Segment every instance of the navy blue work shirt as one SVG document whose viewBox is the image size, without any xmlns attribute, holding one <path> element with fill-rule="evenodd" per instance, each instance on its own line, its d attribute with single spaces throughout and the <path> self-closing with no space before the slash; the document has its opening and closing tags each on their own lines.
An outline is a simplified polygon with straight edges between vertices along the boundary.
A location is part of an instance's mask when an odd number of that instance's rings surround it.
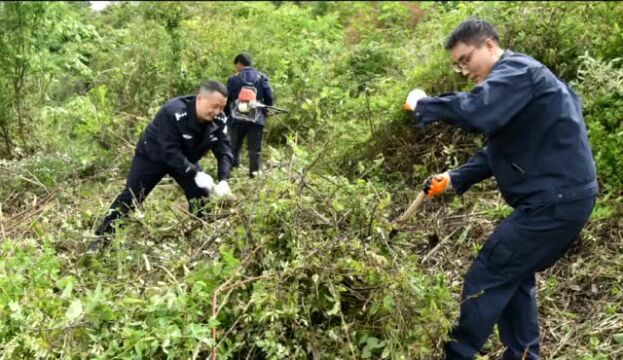
<svg viewBox="0 0 623 360">
<path fill-rule="evenodd" d="M 253 83 L 257 91 L 256 97 L 258 101 L 268 106 L 272 106 L 274 102 L 273 92 L 267 76 L 251 67 L 245 67 L 241 72 L 228 78 L 227 85 L 228 93 L 229 91 L 228 103 L 226 107 L 226 114 L 234 124 L 239 121 L 235 119 L 231 116 L 231 109 L 241 90 L 245 83 Z M 265 109 L 261 109 L 257 123 L 259 125 L 264 126 L 266 121 L 266 114 Z M 241 122 L 246 123 L 246 121 Z"/>
<path fill-rule="evenodd" d="M 414 111 L 415 118 L 424 126 L 437 121 L 441 121 L 484 134 L 487 140 L 486 146 L 475 154 L 467 163 L 449 172 L 453 186 L 460 195 L 474 184 L 493 175 L 505 200 L 512 208 L 521 205 L 542 205 L 565 202 L 593 196 L 597 193 L 596 169 L 582 113 L 581 101 L 572 89 L 542 64 L 527 55 L 505 50 L 500 60 L 495 63 L 489 76 L 469 93 L 455 92 L 420 99 Z"/>
</svg>

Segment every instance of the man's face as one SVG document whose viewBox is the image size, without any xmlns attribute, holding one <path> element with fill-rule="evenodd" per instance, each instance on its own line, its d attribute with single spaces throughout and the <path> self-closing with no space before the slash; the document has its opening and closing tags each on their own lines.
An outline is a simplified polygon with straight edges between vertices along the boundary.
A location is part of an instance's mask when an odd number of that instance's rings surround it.
<svg viewBox="0 0 623 360">
<path fill-rule="evenodd" d="M 216 116 L 223 112 L 227 102 L 227 98 L 217 91 L 209 93 L 203 92 L 197 95 L 197 114 L 199 118 L 205 121 L 213 121 Z"/>
<path fill-rule="evenodd" d="M 235 66 L 235 71 L 238 73 L 242 71 L 245 67 L 243 64 L 239 63 L 235 63 L 234 68 Z"/>
<path fill-rule="evenodd" d="M 493 66 L 498 59 L 496 56 L 497 45 L 492 39 L 487 39 L 483 44 L 478 47 L 474 45 L 468 45 L 462 42 L 460 42 L 451 49 L 451 55 L 456 70 L 460 69 L 460 72 L 471 80 L 478 84 L 484 81 L 491 71 Z"/>
</svg>

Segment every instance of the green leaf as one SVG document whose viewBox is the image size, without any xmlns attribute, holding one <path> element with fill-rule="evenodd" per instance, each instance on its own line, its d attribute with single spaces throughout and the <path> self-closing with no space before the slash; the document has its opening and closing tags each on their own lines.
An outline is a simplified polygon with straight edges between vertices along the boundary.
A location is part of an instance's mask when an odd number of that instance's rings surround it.
<svg viewBox="0 0 623 360">
<path fill-rule="evenodd" d="M 220 321 L 214 318 L 211 318 L 208 323 L 208 328 L 211 329 L 218 327 L 221 324 Z"/>
<path fill-rule="evenodd" d="M 388 311 L 392 311 L 393 310 L 395 306 L 395 302 L 393 296 L 390 294 L 389 294 L 385 296 L 383 300 L 383 305 L 384 309 Z"/>
<path fill-rule="evenodd" d="M 615 341 L 620 344 L 623 344 L 623 333 L 617 333 L 619 334 L 614 334 L 613 337 L 614 341 Z"/>
<path fill-rule="evenodd" d="M 313 274 L 312 277 L 312 281 L 316 284 L 317 284 L 319 279 L 319 275 L 317 274 Z"/>
<path fill-rule="evenodd" d="M 381 358 L 384 359 L 385 359 L 389 357 L 391 353 L 391 351 L 390 347 L 385 347 L 383 353 L 382 351 Z"/>
<path fill-rule="evenodd" d="M 68 309 L 66 313 L 66 318 L 70 321 L 72 321 L 76 319 L 81 315 L 83 310 L 82 303 L 80 299 L 77 299 L 72 302 Z"/>
<path fill-rule="evenodd" d="M 378 338 L 374 337 L 369 337 L 367 340 L 367 346 L 373 349 L 377 347 L 378 347 L 379 342 Z"/>
<path fill-rule="evenodd" d="M 369 347 L 371 349 L 375 349 L 380 348 L 384 346 L 385 342 L 380 342 L 378 338 L 374 337 L 369 337 L 367 340 L 367 347 Z"/>
<path fill-rule="evenodd" d="M 339 300 L 340 299 L 336 299 L 333 308 L 329 311 L 327 313 L 327 315 L 335 315 L 339 313 L 341 309 L 341 304 Z"/>
<path fill-rule="evenodd" d="M 73 288 L 73 282 L 74 281 L 70 280 L 65 287 L 61 296 L 61 299 L 68 299 L 72 296 L 71 295 Z"/>
</svg>

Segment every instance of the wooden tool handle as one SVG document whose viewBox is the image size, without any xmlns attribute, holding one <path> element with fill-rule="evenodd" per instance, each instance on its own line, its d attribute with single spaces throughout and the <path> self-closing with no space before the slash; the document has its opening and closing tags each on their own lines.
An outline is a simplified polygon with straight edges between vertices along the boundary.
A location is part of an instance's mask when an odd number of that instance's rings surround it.
<svg viewBox="0 0 623 360">
<path fill-rule="evenodd" d="M 395 221 L 397 224 L 401 224 L 405 222 L 410 218 L 412 217 L 414 213 L 415 213 L 424 201 L 426 197 L 426 194 L 422 191 L 421 191 L 416 198 L 410 205 L 406 211 Z"/>
</svg>

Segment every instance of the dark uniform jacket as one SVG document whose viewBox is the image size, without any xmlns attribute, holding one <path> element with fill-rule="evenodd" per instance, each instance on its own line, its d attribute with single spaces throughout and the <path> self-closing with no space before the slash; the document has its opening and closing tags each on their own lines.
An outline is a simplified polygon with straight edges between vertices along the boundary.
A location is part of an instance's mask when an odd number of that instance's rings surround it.
<svg viewBox="0 0 623 360">
<path fill-rule="evenodd" d="M 147 157 L 152 161 L 164 164 L 173 172 L 186 177 L 193 178 L 201 169 L 197 163 L 208 151 L 212 151 L 218 162 L 218 180 L 228 180 L 233 160 L 225 118 L 218 118 L 213 121 L 205 123 L 199 123 L 196 114 L 196 96 L 185 96 L 172 99 L 162 106 L 154 118 L 145 129 L 137 145 L 136 153 Z"/>
<path fill-rule="evenodd" d="M 594 196 L 597 192 L 596 169 L 582 113 L 581 101 L 571 88 L 542 64 L 528 56 L 507 50 L 494 66 L 489 76 L 469 93 L 449 93 L 419 100 L 413 115 L 424 125 L 437 121 L 442 121 L 484 134 L 487 140 L 485 148 L 479 151 L 464 165 L 450 172 L 452 184 L 459 194 L 467 191 L 471 185 L 494 175 L 502 194 L 508 204 L 516 208 L 519 204 L 534 205 L 561 203 Z"/>
</svg>

